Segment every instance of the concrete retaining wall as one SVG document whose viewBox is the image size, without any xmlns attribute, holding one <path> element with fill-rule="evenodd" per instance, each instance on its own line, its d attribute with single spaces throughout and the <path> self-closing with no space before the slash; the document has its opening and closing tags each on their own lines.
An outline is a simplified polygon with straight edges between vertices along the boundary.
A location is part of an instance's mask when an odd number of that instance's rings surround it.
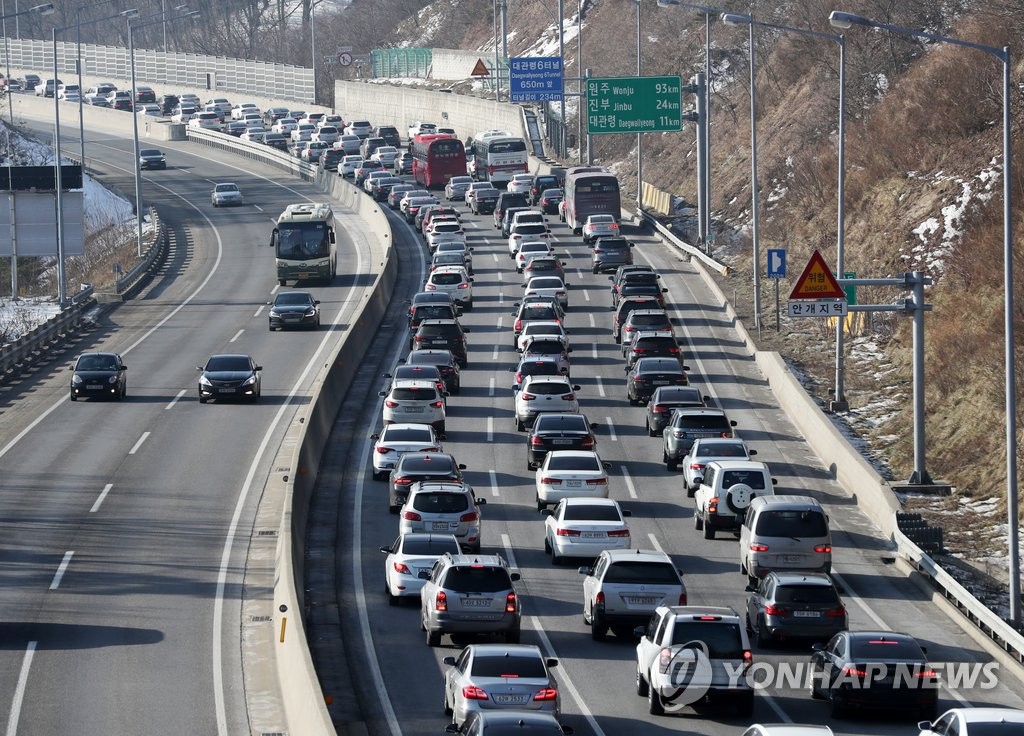
<svg viewBox="0 0 1024 736">
<path fill-rule="evenodd" d="M 493 49 L 489 56 L 484 52 L 434 48 L 432 53 L 431 78 L 437 80 L 447 80 L 452 81 L 469 79 L 478 60 L 482 60 L 485 66 L 494 74 L 494 56 Z"/>
</svg>

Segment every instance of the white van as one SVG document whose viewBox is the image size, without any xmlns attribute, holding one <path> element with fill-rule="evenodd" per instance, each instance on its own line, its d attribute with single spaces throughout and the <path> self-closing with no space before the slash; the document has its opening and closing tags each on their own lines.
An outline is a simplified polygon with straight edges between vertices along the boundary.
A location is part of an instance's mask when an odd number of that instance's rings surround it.
<svg viewBox="0 0 1024 736">
<path fill-rule="evenodd" d="M 761 496 L 751 502 L 740 530 L 740 563 L 742 572 L 747 575 L 751 585 L 756 585 L 758 580 L 773 571 L 799 571 L 831 573 L 832 541 L 827 516 L 818 501 L 810 497 L 796 495 Z"/>
</svg>

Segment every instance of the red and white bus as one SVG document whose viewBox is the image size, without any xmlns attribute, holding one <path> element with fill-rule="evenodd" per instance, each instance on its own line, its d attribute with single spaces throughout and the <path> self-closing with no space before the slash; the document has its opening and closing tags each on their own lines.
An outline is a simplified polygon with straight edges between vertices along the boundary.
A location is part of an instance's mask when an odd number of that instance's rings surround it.
<svg viewBox="0 0 1024 736">
<path fill-rule="evenodd" d="M 453 176 L 466 175 L 466 155 L 463 143 L 451 134 L 425 133 L 414 136 L 410 150 L 413 158 L 413 176 L 416 182 L 425 188 L 438 187 L 443 188 Z"/>
<path fill-rule="evenodd" d="M 568 169 L 564 189 L 564 203 L 565 221 L 575 234 L 579 234 L 588 217 L 594 214 L 610 214 L 618 222 L 621 216 L 621 201 L 619 184 L 615 175 L 605 170 L 596 170 L 588 169 L 584 171 Z"/>
</svg>

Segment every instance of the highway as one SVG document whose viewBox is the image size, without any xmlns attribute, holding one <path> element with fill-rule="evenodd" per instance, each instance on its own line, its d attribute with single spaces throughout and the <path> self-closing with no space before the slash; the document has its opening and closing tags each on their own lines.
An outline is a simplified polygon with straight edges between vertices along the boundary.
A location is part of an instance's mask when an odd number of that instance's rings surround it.
<svg viewBox="0 0 1024 736">
<path fill-rule="evenodd" d="M 582 736 L 625 736 L 643 728 L 645 733 L 739 734 L 746 723 L 727 712 L 710 709 L 662 718 L 648 716 L 645 701 L 634 694 L 634 640 L 592 641 L 582 618 L 582 578 L 573 565 L 553 567 L 543 551 L 543 523 L 534 503 L 534 472 L 525 469 L 525 434 L 514 431 L 509 369 L 517 363 L 510 335 L 513 305 L 523 290 L 491 216 L 472 216 L 464 209 L 475 268 L 474 307 L 461 318 L 469 329 L 469 367 L 462 372 L 462 392 L 449 399 L 447 450 L 468 466 L 467 479 L 485 499 L 483 552 L 500 553 L 522 573 L 523 637 L 557 658 L 564 721 Z M 382 545 L 391 544 L 397 533 L 397 519 L 386 511 L 386 484 L 370 479 L 371 428 L 380 427 L 379 376 L 406 350 L 401 315 L 394 315 L 368 360 L 362 396 L 350 396 L 335 428 L 322 479 L 323 508 L 337 514 L 319 524 L 334 534 L 314 535 L 324 546 L 308 550 L 309 573 L 321 580 L 311 617 L 342 633 L 340 643 L 314 642 L 314 657 L 326 693 L 333 698 L 335 723 L 364 719 L 372 736 L 416 736 L 441 733 L 447 720 L 442 711 L 442 657 L 458 652 L 446 636 L 438 650 L 426 647 L 416 605 L 391 609 L 384 598 Z M 826 505 L 834 535 L 834 572 L 850 615 L 850 628 L 907 631 L 920 639 L 933 662 L 986 663 L 990 657 L 892 564 L 894 554 L 789 422 L 725 315 L 694 268 L 670 248 L 628 226 L 625 234 L 637 241 L 636 260 L 652 264 L 661 273 L 694 382 L 738 423 L 738 432 L 770 467 L 779 484 L 776 491 L 812 495 Z M 610 335 L 610 300 L 607 276 L 590 274 L 589 250 L 554 217 L 549 218 L 572 285 L 567 325 L 572 341 L 573 382 L 581 384 L 580 405 L 592 422 L 599 422 L 598 451 L 613 464 L 610 495 L 631 511 L 632 546 L 665 550 L 684 572 L 691 605 L 730 605 L 742 613 L 746 598 L 737 540 L 726 533 L 709 542 L 693 529 L 692 507 L 679 478 L 661 463 L 661 439 L 646 436 L 643 407 L 630 407 L 625 397 L 622 359 Z M 916 715 L 830 722 L 828 704 L 812 701 L 804 686 L 769 687 L 757 694 L 753 722 L 829 723 L 837 734 L 916 734 Z M 940 694 L 940 710 L 960 704 L 1022 706 L 1024 691 L 1018 672 L 1000 671 L 995 689 L 945 687 Z M 754 649 L 757 663 L 807 662 L 809 646 Z M 395 218 L 396 245 L 425 249 L 402 221 Z"/>
<path fill-rule="evenodd" d="M 173 235 L 169 262 L 139 296 L 104 314 L 98 329 L 78 339 L 71 350 L 11 383 L 0 406 L 0 514 L 5 532 L 0 573 L 0 719 L 8 735 L 186 733 L 223 735 L 250 733 L 241 662 L 243 575 L 252 521 L 272 459 L 289 420 L 309 398 L 310 387 L 373 279 L 364 277 L 382 261 L 351 214 L 340 217 L 338 276 L 332 286 L 309 286 L 321 301 L 323 328 L 318 332 L 268 332 L 267 303 L 278 289 L 268 240 L 273 218 L 290 202 L 326 199 L 313 185 L 283 176 L 273 168 L 186 143 L 159 144 L 167 152 L 168 170 L 144 172 L 146 200 L 157 204 Z M 198 404 L 196 366 L 218 352 L 249 352 L 264 366 L 262 398 L 258 404 Z M 129 369 L 126 402 L 68 401 L 69 368 L 79 351 L 120 351 Z M 132 191 L 130 117 L 124 130 L 88 131 L 88 154 L 102 181 Z M 214 209 L 208 200 L 213 181 L 236 181 L 247 199 L 243 208 Z M 33 124 L 45 133 L 48 115 Z"/>
</svg>

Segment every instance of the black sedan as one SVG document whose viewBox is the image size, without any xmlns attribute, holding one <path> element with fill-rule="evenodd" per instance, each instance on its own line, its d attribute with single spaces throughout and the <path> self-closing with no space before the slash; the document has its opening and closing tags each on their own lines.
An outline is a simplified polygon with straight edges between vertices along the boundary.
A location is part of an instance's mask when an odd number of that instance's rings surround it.
<svg viewBox="0 0 1024 736">
<path fill-rule="evenodd" d="M 664 386 L 688 386 L 687 366 L 682 365 L 676 357 L 644 357 L 638 359 L 632 366 L 626 368 L 627 399 L 631 405 L 638 403 L 647 403 L 658 388 Z"/>
<path fill-rule="evenodd" d="M 529 470 L 534 470 L 542 464 L 548 452 L 552 450 L 596 450 L 596 440 L 593 430 L 601 425 L 590 423 L 585 415 L 551 412 L 538 415 L 526 439 L 527 449 L 527 465 Z"/>
<path fill-rule="evenodd" d="M 126 368 L 120 355 L 114 353 L 97 352 L 81 354 L 72 370 L 73 374 L 70 387 L 70 400 L 75 401 L 80 397 L 88 397 L 92 396 L 119 399 L 123 399 L 127 396 L 126 379 Z"/>
<path fill-rule="evenodd" d="M 538 201 L 539 206 L 544 214 L 548 214 L 557 215 L 559 205 L 563 198 L 563 189 L 548 189 L 542 193 Z"/>
<path fill-rule="evenodd" d="M 395 468 L 391 470 L 389 481 L 389 491 L 388 504 L 390 513 L 397 514 L 407 498 L 412 485 L 417 482 L 433 480 L 463 482 L 462 471 L 466 469 L 466 465 L 457 463 L 451 454 L 434 452 L 411 452 L 401 454 Z"/>
<path fill-rule="evenodd" d="M 259 399 L 261 391 L 261 376 L 262 366 L 256 364 L 251 356 L 240 354 L 222 354 L 210 356 L 205 366 L 196 366 L 201 373 L 198 383 L 198 394 L 200 403 L 205 403 L 211 399 L 223 399 L 246 398 L 255 403 Z"/>
<path fill-rule="evenodd" d="M 655 389 L 648 402 L 646 424 L 649 436 L 660 437 L 674 409 L 691 407 L 702 408 L 708 404 L 710 397 L 702 395 L 698 388 L 685 385 L 661 385 Z"/>
<path fill-rule="evenodd" d="M 405 365 L 428 365 L 437 367 L 450 394 L 458 394 L 461 389 L 461 381 L 460 366 L 454 355 L 448 349 L 418 349 L 410 351 L 405 360 Z"/>
<path fill-rule="evenodd" d="M 320 301 L 316 299 L 307 291 L 288 291 L 279 293 L 271 304 L 271 308 L 269 312 L 269 331 L 290 327 L 306 327 L 317 330 L 320 326 Z"/>
<path fill-rule="evenodd" d="M 845 631 L 835 635 L 826 645 L 816 644 L 810 660 L 810 688 L 812 698 L 830 700 L 833 717 L 840 717 L 848 713 L 868 709 L 897 710 L 913 719 L 934 719 L 937 713 L 939 683 L 937 675 L 926 660 L 925 651 L 913 637 L 907 634 L 884 631 Z"/>
</svg>

